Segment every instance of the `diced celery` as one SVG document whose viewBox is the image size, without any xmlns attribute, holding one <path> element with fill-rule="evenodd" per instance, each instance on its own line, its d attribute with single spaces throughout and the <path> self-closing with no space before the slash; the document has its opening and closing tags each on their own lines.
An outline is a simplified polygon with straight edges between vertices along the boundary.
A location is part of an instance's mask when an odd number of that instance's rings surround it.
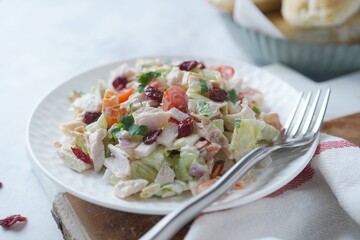
<svg viewBox="0 0 360 240">
<path fill-rule="evenodd" d="M 224 120 L 222 119 L 215 119 L 213 120 L 212 121 L 212 122 L 217 128 L 221 130 L 222 134 L 224 131 Z"/>
<path fill-rule="evenodd" d="M 151 198 L 153 196 L 157 195 L 161 193 L 161 188 L 160 184 L 156 183 L 153 183 L 149 185 L 142 189 L 142 192 L 140 193 L 140 197 L 145 199 L 147 198 Z"/>
<path fill-rule="evenodd" d="M 163 146 L 159 146 L 148 156 L 142 159 L 141 161 L 149 166 L 153 167 L 157 171 L 159 171 L 163 162 L 164 162 L 166 157 L 167 153 L 164 147 Z"/>
<path fill-rule="evenodd" d="M 179 149 L 187 145 L 189 146 L 193 146 L 198 140 L 199 139 L 199 135 L 197 134 L 193 134 L 191 135 L 186 137 L 180 138 L 174 141 L 173 146 L 174 149 Z"/>
</svg>

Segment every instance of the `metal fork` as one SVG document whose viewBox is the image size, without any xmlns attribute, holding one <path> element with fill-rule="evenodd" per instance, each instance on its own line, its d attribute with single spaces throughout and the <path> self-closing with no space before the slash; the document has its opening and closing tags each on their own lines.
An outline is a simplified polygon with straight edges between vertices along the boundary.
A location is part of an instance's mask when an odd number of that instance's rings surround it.
<svg viewBox="0 0 360 240">
<path fill-rule="evenodd" d="M 304 100 L 303 93 L 301 93 L 297 102 L 296 106 L 293 110 L 284 126 L 283 138 L 272 146 L 258 147 L 243 157 L 213 185 L 208 189 L 200 194 L 188 200 L 180 207 L 171 212 L 160 221 L 141 238 L 142 240 L 157 239 L 169 239 L 206 207 L 221 197 L 225 193 L 243 176 L 255 165 L 276 150 L 303 147 L 309 147 L 317 137 L 325 114 L 330 94 L 330 89 L 327 89 L 320 108 L 318 104 L 322 90 L 318 90 L 312 101 L 312 93 L 311 91 Z"/>
</svg>

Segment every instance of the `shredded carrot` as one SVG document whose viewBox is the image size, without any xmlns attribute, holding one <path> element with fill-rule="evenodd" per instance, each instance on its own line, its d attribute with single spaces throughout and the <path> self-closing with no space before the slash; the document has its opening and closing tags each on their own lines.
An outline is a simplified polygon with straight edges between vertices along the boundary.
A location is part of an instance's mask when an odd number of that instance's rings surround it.
<svg viewBox="0 0 360 240">
<path fill-rule="evenodd" d="M 126 109 L 120 107 L 119 101 L 118 99 L 118 95 L 115 91 L 108 89 L 107 89 L 104 95 L 103 101 L 102 104 L 102 112 L 105 118 L 108 125 L 111 126 L 119 121 L 124 114 L 126 113 Z"/>
<path fill-rule="evenodd" d="M 118 102 L 121 103 L 127 101 L 131 94 L 132 95 L 135 91 L 135 89 L 133 88 L 129 88 L 131 89 L 124 89 L 119 92 L 118 98 Z"/>
</svg>

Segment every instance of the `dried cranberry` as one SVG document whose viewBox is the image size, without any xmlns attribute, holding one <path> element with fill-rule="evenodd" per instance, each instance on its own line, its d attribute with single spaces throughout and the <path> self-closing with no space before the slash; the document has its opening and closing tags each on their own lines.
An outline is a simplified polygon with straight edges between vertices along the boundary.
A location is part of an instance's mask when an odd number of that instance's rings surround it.
<svg viewBox="0 0 360 240">
<path fill-rule="evenodd" d="M 178 134 L 177 138 L 180 138 L 188 136 L 192 133 L 193 129 L 193 125 L 194 119 L 191 117 L 189 117 L 179 123 L 178 128 Z"/>
<path fill-rule="evenodd" d="M 199 68 L 201 69 L 205 69 L 206 67 L 204 63 L 203 62 L 199 62 Z"/>
<path fill-rule="evenodd" d="M 145 87 L 144 91 L 146 96 L 152 100 L 154 100 L 160 102 L 161 102 L 164 94 L 162 93 L 164 92 L 162 92 L 156 88 L 148 85 L 148 86 Z"/>
<path fill-rule="evenodd" d="M 212 86 L 209 90 L 209 98 L 214 101 L 218 102 L 222 102 L 226 100 L 228 93 L 224 90 L 218 87 L 214 86 Z"/>
<path fill-rule="evenodd" d="M 101 115 L 101 112 L 86 112 L 84 116 L 83 121 L 86 124 L 90 124 L 98 120 L 98 119 Z"/>
<path fill-rule="evenodd" d="M 92 161 L 90 157 L 81 150 L 75 147 L 71 147 L 71 149 L 75 156 L 80 160 L 88 164 L 92 164 Z"/>
<path fill-rule="evenodd" d="M 200 64 L 200 68 L 204 68 L 205 67 L 203 63 L 200 63 L 198 62 L 193 60 L 194 61 L 185 61 L 180 64 L 179 67 L 180 70 L 190 71 L 197 67 Z"/>
<path fill-rule="evenodd" d="M 151 131 L 146 134 L 143 139 L 144 143 L 145 144 L 149 145 L 155 142 L 158 136 L 162 133 L 162 129 L 159 130 Z"/>
<path fill-rule="evenodd" d="M 172 123 L 179 124 L 179 121 L 171 117 L 170 116 L 169 122 Z"/>
<path fill-rule="evenodd" d="M 5 227 L 3 228 L 8 228 L 15 224 L 17 222 L 23 222 L 27 221 L 27 218 L 22 216 L 18 214 L 10 216 L 9 216 L 5 218 L 0 220 L 0 226 Z"/>
<path fill-rule="evenodd" d="M 117 77 L 113 80 L 112 85 L 114 88 L 115 89 L 118 91 L 124 88 L 125 88 L 125 87 L 128 82 L 126 77 L 121 75 Z"/>
</svg>

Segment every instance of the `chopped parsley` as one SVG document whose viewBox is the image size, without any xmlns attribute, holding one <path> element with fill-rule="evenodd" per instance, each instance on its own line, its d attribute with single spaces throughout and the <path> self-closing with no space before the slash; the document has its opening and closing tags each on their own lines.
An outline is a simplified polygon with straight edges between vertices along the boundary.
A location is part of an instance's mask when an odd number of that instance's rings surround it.
<svg viewBox="0 0 360 240">
<path fill-rule="evenodd" d="M 261 112 L 259 108 L 255 105 L 252 107 L 252 109 L 257 115 L 261 114 Z"/>
<path fill-rule="evenodd" d="M 233 89 L 231 89 L 228 93 L 228 100 L 234 104 L 235 106 L 236 102 L 238 102 L 239 99 L 238 98 L 235 90 Z"/>
<path fill-rule="evenodd" d="M 161 76 L 161 73 L 159 72 L 146 72 L 148 73 L 143 73 L 138 76 L 137 77 L 138 81 L 140 84 L 138 88 L 138 90 L 140 93 L 144 91 L 145 86 L 146 86 L 150 83 L 153 78 L 156 78 Z"/>
<path fill-rule="evenodd" d="M 197 104 L 197 109 L 200 114 L 204 116 L 207 116 L 208 117 L 213 115 L 213 111 L 210 108 L 209 103 L 205 102 L 204 100 L 200 100 Z"/>
<path fill-rule="evenodd" d="M 114 125 L 114 126 L 110 128 L 111 136 L 112 134 L 113 138 L 117 139 L 121 139 L 122 137 L 121 133 L 121 129 L 118 125 Z"/>
<path fill-rule="evenodd" d="M 199 81 L 201 90 L 201 94 L 207 93 L 208 92 L 208 88 L 207 83 L 205 80 L 201 79 Z"/>
<path fill-rule="evenodd" d="M 235 126 L 236 128 L 240 128 L 241 123 L 241 119 L 236 119 L 235 122 Z"/>
<path fill-rule="evenodd" d="M 148 131 L 148 129 L 146 126 L 142 125 L 139 126 L 135 125 L 134 117 L 130 114 L 123 117 L 118 123 L 118 125 L 112 128 L 111 129 L 111 133 L 114 137 L 119 138 L 121 138 L 121 129 L 127 130 L 130 135 L 140 135 L 144 136 Z"/>
</svg>

